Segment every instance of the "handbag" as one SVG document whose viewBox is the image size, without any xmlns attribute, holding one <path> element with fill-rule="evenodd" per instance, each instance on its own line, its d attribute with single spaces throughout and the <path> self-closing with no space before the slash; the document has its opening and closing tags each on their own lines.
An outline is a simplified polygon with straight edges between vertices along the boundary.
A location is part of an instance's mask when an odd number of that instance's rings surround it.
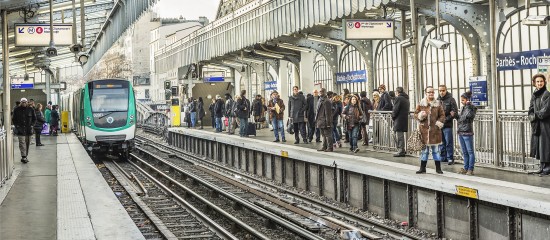
<svg viewBox="0 0 550 240">
<path fill-rule="evenodd" d="M 258 118 L 257 122 L 265 122 L 266 120 L 267 119 L 263 116 L 259 118 Z"/>
<path fill-rule="evenodd" d="M 422 150 L 427 146 L 423 143 L 422 139 L 422 135 L 420 131 L 420 128 L 417 128 L 417 129 L 413 131 L 410 137 L 408 138 L 407 143 L 407 151 L 412 152 L 417 152 Z"/>
</svg>

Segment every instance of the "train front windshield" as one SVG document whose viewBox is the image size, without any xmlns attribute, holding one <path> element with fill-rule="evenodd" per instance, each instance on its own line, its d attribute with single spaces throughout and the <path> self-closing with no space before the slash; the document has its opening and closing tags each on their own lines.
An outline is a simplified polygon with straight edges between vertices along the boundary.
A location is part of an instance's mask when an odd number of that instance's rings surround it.
<svg viewBox="0 0 550 240">
<path fill-rule="evenodd" d="M 90 93 L 91 104 L 92 112 L 96 113 L 105 112 L 127 112 L 128 110 L 129 99 L 128 84 L 120 83 L 115 84 L 94 84 L 93 89 Z"/>
</svg>

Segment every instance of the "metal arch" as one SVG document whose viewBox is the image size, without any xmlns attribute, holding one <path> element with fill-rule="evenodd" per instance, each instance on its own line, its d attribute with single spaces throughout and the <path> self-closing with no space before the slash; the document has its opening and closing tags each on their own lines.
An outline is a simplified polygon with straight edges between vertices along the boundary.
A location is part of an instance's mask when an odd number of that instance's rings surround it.
<svg viewBox="0 0 550 240">
<path fill-rule="evenodd" d="M 280 60 L 276 59 L 264 59 L 265 62 L 274 69 L 274 71 L 278 73 L 280 68 Z M 292 62 L 300 62 L 300 59 L 295 58 L 297 57 L 287 56 L 288 60 L 290 60 Z"/>
</svg>

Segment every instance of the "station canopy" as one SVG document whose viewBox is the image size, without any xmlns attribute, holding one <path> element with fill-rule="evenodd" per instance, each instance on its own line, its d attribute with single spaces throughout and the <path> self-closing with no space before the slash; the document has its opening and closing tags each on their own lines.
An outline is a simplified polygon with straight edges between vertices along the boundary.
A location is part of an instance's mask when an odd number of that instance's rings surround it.
<svg viewBox="0 0 550 240">
<path fill-rule="evenodd" d="M 15 24 L 25 23 L 36 24 L 34 23 L 50 24 L 50 5 L 48 0 L 5 0 L 0 2 L 0 9 L 8 11 L 8 32 L 10 59 L 9 63 L 10 67 L 10 75 L 22 75 L 26 72 L 29 73 L 41 71 L 45 66 L 51 69 L 74 65 L 80 65 L 76 59 L 76 55 L 70 51 L 69 46 L 55 46 L 57 50 L 57 56 L 47 57 L 46 52 L 47 47 L 15 47 Z M 84 0 L 85 31 L 85 35 L 81 37 L 81 19 L 80 0 L 75 0 L 76 23 L 75 25 L 77 34 L 76 43 L 80 43 L 84 37 L 85 49 L 89 49 L 97 38 L 110 13 L 116 5 L 119 0 Z M 73 24 L 73 0 L 53 0 L 53 22 L 57 24 L 65 23 L 68 24 Z"/>
</svg>

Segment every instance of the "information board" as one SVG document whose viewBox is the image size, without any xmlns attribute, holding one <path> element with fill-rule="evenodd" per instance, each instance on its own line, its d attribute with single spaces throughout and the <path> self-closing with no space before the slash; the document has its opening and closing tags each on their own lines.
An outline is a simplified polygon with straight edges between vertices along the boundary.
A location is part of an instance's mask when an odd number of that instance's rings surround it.
<svg viewBox="0 0 550 240">
<path fill-rule="evenodd" d="M 548 76 L 550 72 L 550 56 L 543 56 L 537 58 L 537 69 L 539 73 L 542 73 L 547 75 L 547 77 L 550 77 L 550 76 Z"/>
<path fill-rule="evenodd" d="M 367 81 L 366 70 L 360 70 L 358 71 L 344 72 L 338 73 L 336 74 L 337 80 L 337 84 L 354 83 L 362 82 L 366 82 Z"/>
<path fill-rule="evenodd" d="M 394 39 L 394 20 L 390 20 L 386 19 L 382 20 L 356 20 L 350 19 L 343 21 L 343 27 L 344 31 L 345 39 L 350 40 L 361 40 L 384 39 Z"/>
<path fill-rule="evenodd" d="M 470 101 L 471 101 L 473 105 L 478 106 L 488 106 L 487 87 L 487 77 L 485 76 L 476 76 L 474 77 L 470 77 L 470 90 L 472 93 L 472 97 Z"/>
<path fill-rule="evenodd" d="M 546 57 L 550 56 L 550 49 L 541 49 L 537 50 L 518 52 L 499 54 L 497 54 L 497 71 L 514 70 L 529 69 L 533 69 L 537 67 L 537 59 L 542 57 Z"/>
<path fill-rule="evenodd" d="M 225 80 L 225 72 L 223 71 L 210 71 L 208 72 L 204 72 L 203 75 L 203 81 L 206 82 L 224 82 Z"/>
<path fill-rule="evenodd" d="M 16 23 L 15 26 L 15 47 L 48 47 L 50 44 L 50 25 L 46 24 L 34 23 L 30 24 Z M 72 33 L 73 29 L 73 24 L 68 24 L 54 23 L 54 40 L 55 46 L 69 46 L 73 44 L 73 37 Z"/>
<path fill-rule="evenodd" d="M 24 77 L 12 77 L 11 80 L 11 89 L 33 89 L 34 87 L 34 77 L 29 77 L 28 80 L 24 80 Z"/>
</svg>

